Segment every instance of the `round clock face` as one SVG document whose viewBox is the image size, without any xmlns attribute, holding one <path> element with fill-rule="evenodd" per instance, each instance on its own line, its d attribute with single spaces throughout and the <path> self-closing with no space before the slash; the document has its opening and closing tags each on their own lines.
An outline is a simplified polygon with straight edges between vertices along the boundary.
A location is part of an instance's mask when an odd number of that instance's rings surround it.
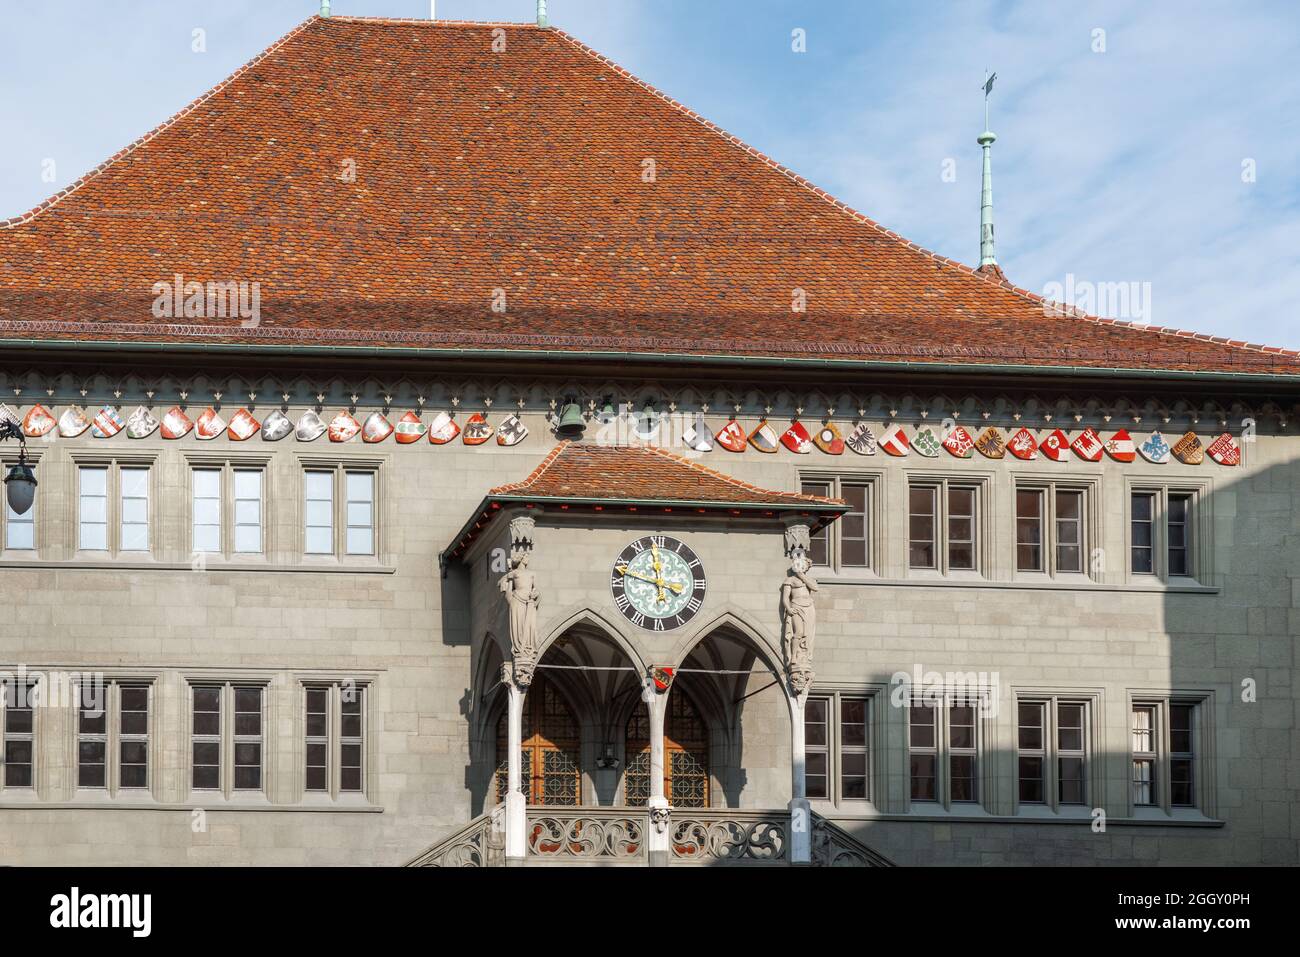
<svg viewBox="0 0 1300 957">
<path fill-rule="evenodd" d="M 626 547 L 615 560 L 611 575 L 611 588 L 616 605 L 627 619 L 637 626 L 654 631 L 668 631 L 684 625 L 700 610 L 705 596 L 706 581 L 702 564 L 693 551 L 679 540 L 657 535 L 636 540 Z"/>
</svg>

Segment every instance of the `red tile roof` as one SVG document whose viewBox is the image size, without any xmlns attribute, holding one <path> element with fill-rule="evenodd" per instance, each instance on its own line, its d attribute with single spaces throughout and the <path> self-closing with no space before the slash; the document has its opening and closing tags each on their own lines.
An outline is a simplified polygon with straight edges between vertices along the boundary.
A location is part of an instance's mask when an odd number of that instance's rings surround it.
<svg viewBox="0 0 1300 957">
<path fill-rule="evenodd" d="M 671 514 L 728 518 L 746 516 L 776 520 L 790 512 L 808 515 L 814 528 L 829 524 L 848 510 L 848 505 L 840 499 L 760 488 L 661 448 L 610 446 L 561 441 L 523 481 L 492 488 L 441 558 L 459 558 L 506 506 L 538 507 L 561 512 Z"/>
<path fill-rule="evenodd" d="M 1300 374 L 1300 354 L 1222 339 L 1079 316 L 1051 315 L 1038 296 L 929 252 L 877 224 L 632 76 L 562 31 L 531 26 L 335 17 L 310 19 L 189 107 L 33 211 L 0 224 L 0 337 L 9 339 L 650 353 Z M 179 273 L 189 280 L 259 282 L 262 322 L 254 329 L 223 319 L 155 319 L 153 284 Z M 807 296 L 806 312 L 790 309 L 797 289 Z M 506 49 L 492 52 L 495 30 L 504 30 Z M 646 160 L 654 160 L 654 182 L 643 181 Z"/>
<path fill-rule="evenodd" d="M 832 507 L 841 512 L 848 508 L 842 500 L 798 493 L 769 490 L 745 482 L 661 448 L 613 446 L 562 442 L 523 481 L 493 488 L 488 497 L 501 499 L 609 501 L 652 503 L 731 504 L 799 509 L 808 506 L 820 509 Z"/>
</svg>

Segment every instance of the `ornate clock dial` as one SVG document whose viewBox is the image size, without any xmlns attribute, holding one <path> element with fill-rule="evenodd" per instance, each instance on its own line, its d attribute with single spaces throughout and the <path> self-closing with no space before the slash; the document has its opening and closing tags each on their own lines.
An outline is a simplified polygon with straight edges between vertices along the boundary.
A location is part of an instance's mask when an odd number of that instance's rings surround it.
<svg viewBox="0 0 1300 957">
<path fill-rule="evenodd" d="M 706 591 L 706 580 L 702 563 L 692 550 L 679 540 L 654 534 L 634 541 L 618 555 L 611 572 L 611 589 L 616 605 L 624 616 L 635 625 L 652 631 L 668 631 L 686 624 L 702 607 Z"/>
</svg>

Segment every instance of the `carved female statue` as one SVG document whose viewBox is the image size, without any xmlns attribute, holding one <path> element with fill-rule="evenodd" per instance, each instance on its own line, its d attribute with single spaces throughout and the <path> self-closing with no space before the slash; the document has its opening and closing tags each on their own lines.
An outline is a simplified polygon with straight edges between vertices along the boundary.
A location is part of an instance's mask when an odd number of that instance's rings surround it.
<svg viewBox="0 0 1300 957">
<path fill-rule="evenodd" d="M 811 567 L 811 562 L 806 555 L 798 554 L 793 559 L 789 574 L 782 584 L 780 607 L 783 624 L 783 649 L 787 667 L 794 671 L 810 671 L 816 626 L 815 607 L 813 595 L 818 589 L 817 583 L 808 573 Z"/>
<path fill-rule="evenodd" d="M 510 560 L 511 569 L 502 576 L 499 587 L 504 594 L 509 608 L 509 627 L 513 660 L 517 662 L 531 662 L 535 658 L 537 646 L 537 613 L 540 597 L 534 573 L 528 569 L 528 553 L 524 551 Z"/>
</svg>

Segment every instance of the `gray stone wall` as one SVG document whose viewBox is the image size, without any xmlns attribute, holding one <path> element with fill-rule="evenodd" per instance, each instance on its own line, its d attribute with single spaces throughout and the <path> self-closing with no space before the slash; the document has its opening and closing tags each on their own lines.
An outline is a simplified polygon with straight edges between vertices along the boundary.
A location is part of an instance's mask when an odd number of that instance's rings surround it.
<svg viewBox="0 0 1300 957">
<path fill-rule="evenodd" d="M 816 802 L 814 806 L 899 863 L 1081 863 L 1086 862 L 1297 863 L 1300 826 L 1294 647 L 1300 623 L 1300 440 L 1265 435 L 1246 447 L 1243 468 L 1033 462 L 808 455 L 711 452 L 700 461 L 764 487 L 796 489 L 801 472 L 859 474 L 873 482 L 874 570 L 861 576 L 820 569 L 817 691 L 872 694 L 872 802 Z M 75 717 L 70 708 L 40 708 L 35 791 L 0 790 L 0 863 L 248 863 L 397 864 L 415 855 L 476 814 L 470 767 L 482 768 L 466 717 L 485 634 L 497 612 L 495 584 L 478 564 L 440 577 L 437 558 L 491 486 L 522 479 L 553 445 L 540 415 L 530 415 L 531 437 L 516 448 L 261 442 L 73 439 L 39 445 L 38 553 L 0 553 L 0 667 L 89 671 L 154 682 L 151 792 L 110 798 L 75 788 Z M 725 623 L 779 647 L 778 588 L 785 569 L 780 532 L 739 522 L 726 526 L 624 520 L 540 523 L 535 567 L 543 586 L 542 636 L 584 612 L 596 613 L 645 664 L 678 663 L 711 624 Z M 999 714 L 981 725 L 982 807 L 969 813 L 919 808 L 908 800 L 905 715 L 890 704 L 891 675 L 915 669 L 999 672 Z M 1039 823 L 1015 805 L 1014 694 L 1027 692 L 1095 695 L 1092 788 L 1109 821 L 1100 834 L 1083 821 Z M 1214 706 L 1205 741 L 1206 813 L 1152 823 L 1134 812 L 1128 798 L 1128 698 L 1136 692 L 1203 694 Z M 188 680 L 247 678 L 267 684 L 266 787 L 262 798 L 203 803 L 189 793 Z M 652 527 L 683 537 L 705 561 L 710 583 L 707 606 L 683 635 L 637 634 L 611 607 L 608 567 L 626 542 Z M 1090 489 L 1100 566 L 1090 582 L 1025 578 L 1014 573 L 1013 482 L 1045 477 L 1076 480 Z M 369 682 L 365 794 L 332 802 L 304 799 L 302 681 L 350 677 Z M 231 462 L 266 462 L 266 556 L 191 568 L 188 469 L 227 456 Z M 985 498 L 981 575 L 936 581 L 906 569 L 906 484 L 909 477 L 977 478 Z M 147 557 L 97 557 L 75 554 L 75 465 L 88 457 L 152 464 L 152 553 Z M 379 554 L 372 559 L 306 558 L 301 545 L 303 467 L 334 462 L 379 468 Z M 1199 585 L 1135 581 L 1126 571 L 1128 490 L 1146 481 L 1184 484 L 1200 495 Z M 789 797 L 789 718 L 776 688 L 747 700 L 733 766 L 715 768 L 743 807 L 781 807 Z M 1242 702 L 1241 682 L 1257 683 L 1257 701 Z"/>
</svg>

